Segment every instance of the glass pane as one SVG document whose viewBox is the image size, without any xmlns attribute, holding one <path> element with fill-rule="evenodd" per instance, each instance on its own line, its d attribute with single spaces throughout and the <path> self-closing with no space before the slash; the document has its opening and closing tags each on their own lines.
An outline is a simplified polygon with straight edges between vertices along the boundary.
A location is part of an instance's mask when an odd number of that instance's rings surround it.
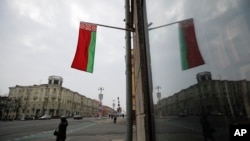
<svg viewBox="0 0 250 141">
<path fill-rule="evenodd" d="M 152 94 L 153 96 L 156 133 L 156 141 L 174 141 L 178 140 L 185 141 L 201 141 L 207 138 L 224 141 L 229 139 L 229 126 L 234 123 L 242 124 L 249 123 L 250 113 L 250 6 L 250 1 L 246 0 L 235 1 L 185 0 L 171 1 L 161 0 L 155 1 L 151 0 L 147 0 L 147 10 L 152 71 L 153 83 L 154 90 Z"/>
</svg>

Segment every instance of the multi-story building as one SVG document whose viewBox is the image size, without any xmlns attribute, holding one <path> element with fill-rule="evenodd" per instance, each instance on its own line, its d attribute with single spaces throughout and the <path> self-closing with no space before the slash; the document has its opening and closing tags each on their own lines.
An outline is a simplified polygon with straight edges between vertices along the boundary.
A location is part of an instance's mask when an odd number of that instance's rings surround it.
<svg viewBox="0 0 250 141">
<path fill-rule="evenodd" d="M 209 72 L 203 72 L 196 75 L 198 83 L 189 87 L 189 88 L 181 90 L 181 91 L 170 96 L 162 99 L 160 101 L 158 112 L 160 111 L 164 115 L 177 115 L 181 113 L 185 114 L 194 115 L 200 115 L 204 113 L 233 116 L 235 117 L 240 116 L 250 117 L 250 105 L 248 104 L 250 100 L 250 82 L 245 80 L 236 81 L 222 80 L 212 80 L 211 73 Z"/>
<path fill-rule="evenodd" d="M 13 101 L 6 96 L 0 96 L 0 120 L 6 120 L 10 112 L 15 111 L 15 107 L 17 103 L 18 102 Z"/>
<path fill-rule="evenodd" d="M 48 84 L 44 84 L 29 86 L 21 86 L 17 85 L 14 87 L 9 87 L 9 99 L 20 101 L 20 104 L 17 110 L 8 113 L 8 118 L 18 118 L 37 117 L 47 114 L 53 117 L 68 116 L 72 116 L 76 114 L 84 116 L 94 116 L 98 111 L 98 107 L 99 103 L 97 100 L 93 99 L 87 97 L 62 86 L 63 78 L 59 76 L 49 76 Z"/>
</svg>

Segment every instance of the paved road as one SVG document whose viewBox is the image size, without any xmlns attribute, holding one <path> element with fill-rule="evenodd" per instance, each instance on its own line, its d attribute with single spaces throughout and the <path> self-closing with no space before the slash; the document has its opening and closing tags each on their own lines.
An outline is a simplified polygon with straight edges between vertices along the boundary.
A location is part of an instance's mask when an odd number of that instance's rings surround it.
<svg viewBox="0 0 250 141">
<path fill-rule="evenodd" d="M 117 124 L 112 123 L 112 119 L 90 119 L 76 120 L 70 119 L 68 120 L 69 124 L 67 131 L 67 141 L 124 141 L 126 134 L 126 123 L 124 118 L 118 118 Z M 54 129 L 58 126 L 60 119 L 52 119 L 43 121 L 39 120 L 23 121 L 18 121 L 6 122 L 0 121 L 0 141 L 55 141 L 53 134 Z M 156 140 L 159 141 L 203 141 L 203 138 L 201 130 L 201 126 L 199 121 L 199 117 L 186 117 L 182 118 L 176 117 L 167 117 L 165 118 L 156 118 Z M 212 118 L 212 122 L 216 130 L 215 136 L 216 140 L 229 140 L 225 137 L 227 137 L 228 130 L 224 126 L 223 118 Z M 134 133 L 133 141 L 135 141 L 135 128 L 133 133 Z"/>
<path fill-rule="evenodd" d="M 119 117 L 117 124 L 112 123 L 112 119 L 101 119 L 103 120 L 95 119 L 90 119 L 78 120 L 68 119 L 69 125 L 67 131 L 67 141 L 83 141 L 81 140 L 88 141 L 124 141 L 126 133 L 126 124 L 125 119 Z M 55 137 L 53 135 L 53 130 L 57 127 L 59 123 L 59 119 L 53 119 L 52 120 L 48 120 L 40 121 L 42 120 L 19 121 L 12 121 L 4 122 L 0 121 L 0 140 L 3 141 L 55 141 Z"/>
<path fill-rule="evenodd" d="M 155 125 L 156 127 L 156 140 L 159 141 L 204 141 L 200 121 L 200 117 L 193 117 L 189 116 L 191 117 L 175 117 L 157 118 L 155 119 L 156 123 Z M 229 129 L 225 123 L 222 117 L 220 118 L 214 117 L 210 117 L 210 121 L 212 125 L 215 129 L 216 131 L 214 134 L 215 139 L 219 141 L 227 141 L 229 136 L 228 134 L 229 130 Z"/>
</svg>

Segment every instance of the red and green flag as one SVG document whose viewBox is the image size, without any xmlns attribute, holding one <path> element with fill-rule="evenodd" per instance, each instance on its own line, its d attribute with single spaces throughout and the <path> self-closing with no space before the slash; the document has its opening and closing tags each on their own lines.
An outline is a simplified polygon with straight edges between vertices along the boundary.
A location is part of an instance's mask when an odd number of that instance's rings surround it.
<svg viewBox="0 0 250 141">
<path fill-rule="evenodd" d="M 190 19 L 186 20 L 179 22 L 179 37 L 181 54 L 181 58 L 182 70 L 186 70 L 195 67 L 205 64 L 204 60 L 203 59 L 199 50 L 198 44 L 196 40 L 196 36 L 195 31 L 193 19 Z"/>
<path fill-rule="evenodd" d="M 72 63 L 71 68 L 73 68 L 91 73 L 93 73 L 94 61 L 95 52 L 96 36 L 97 25 L 88 23 L 80 22 L 79 34 L 77 47 L 74 59 Z"/>
</svg>

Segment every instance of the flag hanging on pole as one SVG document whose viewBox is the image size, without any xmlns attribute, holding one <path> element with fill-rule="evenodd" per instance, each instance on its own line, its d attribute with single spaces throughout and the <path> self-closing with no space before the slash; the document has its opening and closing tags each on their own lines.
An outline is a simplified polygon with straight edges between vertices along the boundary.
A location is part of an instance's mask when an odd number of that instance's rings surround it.
<svg viewBox="0 0 250 141">
<path fill-rule="evenodd" d="M 189 20 L 185 20 L 178 23 L 179 25 L 179 37 L 181 54 L 181 58 L 182 70 L 186 70 L 195 67 L 205 64 L 205 63 L 200 53 L 198 45 L 196 39 L 195 30 L 194 26 L 193 19 L 187 19 Z"/>
<path fill-rule="evenodd" d="M 96 36 L 97 25 L 88 23 L 80 22 L 79 34 L 77 47 L 74 59 L 72 63 L 71 68 L 73 68 L 91 73 L 93 73 L 94 61 L 95 52 Z"/>
</svg>

